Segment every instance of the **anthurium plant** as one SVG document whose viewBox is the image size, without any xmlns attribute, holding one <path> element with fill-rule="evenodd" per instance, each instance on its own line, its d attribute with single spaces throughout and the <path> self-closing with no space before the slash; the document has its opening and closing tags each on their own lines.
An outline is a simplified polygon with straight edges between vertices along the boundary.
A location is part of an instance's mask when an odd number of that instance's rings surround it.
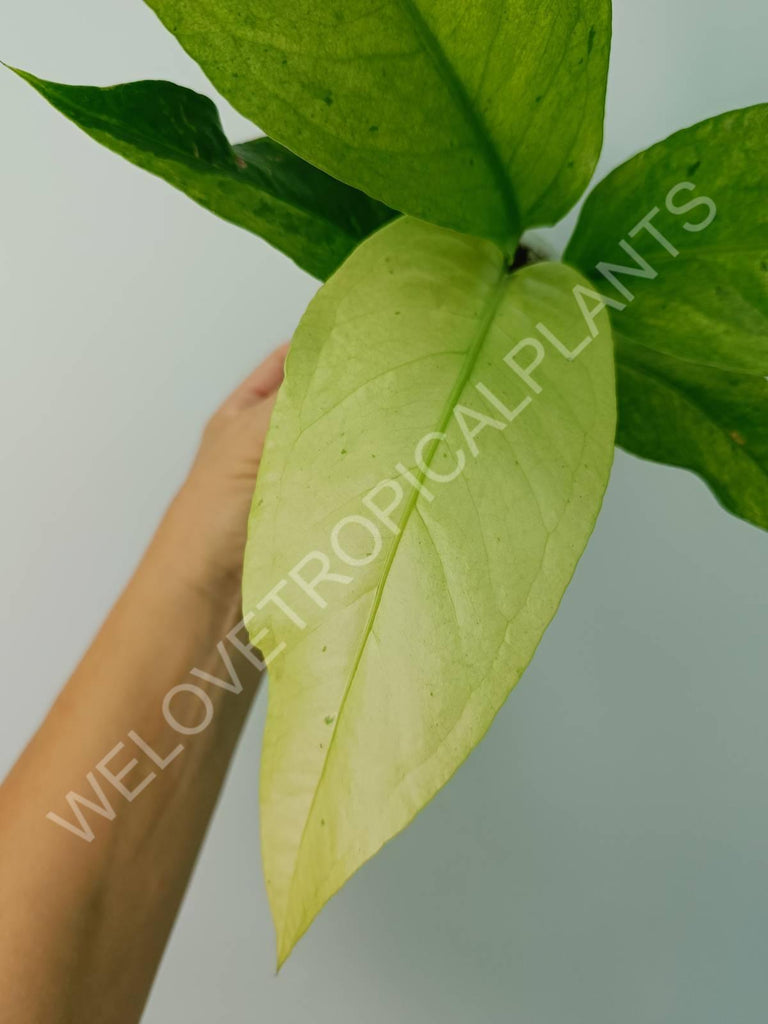
<svg viewBox="0 0 768 1024">
<path fill-rule="evenodd" d="M 244 625 L 271 674 L 260 788 L 264 867 L 282 962 L 323 905 L 364 861 L 413 819 L 478 743 L 533 655 L 594 528 L 617 444 L 643 457 L 691 469 L 704 479 L 725 508 L 758 527 L 768 528 L 768 104 L 725 113 L 673 135 L 629 160 L 592 190 L 561 262 L 539 259 L 520 241 L 523 231 L 560 221 L 589 185 L 601 146 L 611 27 L 610 0 L 382 0 L 147 0 L 224 98 L 267 134 L 232 146 L 211 100 L 167 82 L 146 81 L 103 88 L 55 84 L 18 72 L 55 107 L 102 144 L 182 190 L 205 208 L 261 236 L 324 282 L 295 332 L 253 502 L 244 570 Z"/>
</svg>

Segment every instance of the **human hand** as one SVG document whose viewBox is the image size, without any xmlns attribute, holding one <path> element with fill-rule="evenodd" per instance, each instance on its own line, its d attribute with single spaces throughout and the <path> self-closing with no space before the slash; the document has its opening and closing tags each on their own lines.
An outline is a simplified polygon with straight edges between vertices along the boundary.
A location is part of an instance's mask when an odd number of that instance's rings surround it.
<svg viewBox="0 0 768 1024">
<path fill-rule="evenodd" d="M 282 378 L 288 342 L 275 350 L 241 383 L 212 416 L 205 427 L 198 452 L 186 480 L 169 510 L 160 532 L 173 537 L 174 547 L 184 549 L 186 569 L 192 573 L 191 581 L 199 589 L 220 598 L 239 592 L 249 510 L 270 418 Z"/>
<path fill-rule="evenodd" d="M 286 344 L 271 354 L 229 397 L 209 420 L 193 465 L 132 578 L 42 726 L 0 789 L 0 896 L 4 928 L 0 930 L 0 1019 L 4 1021 L 138 1021 L 261 674 L 256 665 L 225 640 L 240 618 L 240 577 L 250 503 L 287 350 Z M 177 728 L 177 720 L 200 722 L 201 691 L 210 713 L 202 727 Z M 78 794 L 82 788 L 99 796 L 101 807 Z M 189 677 L 197 669 L 198 697 Z M 174 713 L 181 718 L 168 718 L 172 694 Z M 105 1011 L 103 992 L 113 997 Z"/>
</svg>

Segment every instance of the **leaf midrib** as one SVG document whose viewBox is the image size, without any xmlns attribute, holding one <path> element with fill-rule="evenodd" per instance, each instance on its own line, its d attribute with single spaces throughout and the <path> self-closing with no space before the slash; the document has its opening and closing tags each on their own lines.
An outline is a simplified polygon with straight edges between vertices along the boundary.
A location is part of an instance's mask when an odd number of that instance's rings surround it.
<svg viewBox="0 0 768 1024">
<path fill-rule="evenodd" d="M 520 227 L 520 214 L 515 196 L 511 187 L 504 163 L 484 120 L 473 104 L 463 82 L 434 33 L 426 21 L 415 0 L 396 0 L 402 11 L 408 17 L 442 79 L 460 108 L 482 151 L 486 164 L 495 180 L 507 213 L 506 240 Z"/>
<path fill-rule="evenodd" d="M 296 852 L 284 907 L 284 914 L 290 908 L 294 884 L 297 876 L 297 869 L 306 833 L 312 819 L 317 798 L 321 789 L 343 712 L 374 625 L 391 569 L 411 515 L 416 507 L 421 488 L 440 444 L 440 439 L 434 439 L 416 476 L 418 486 L 414 485 L 398 525 L 399 529 L 385 562 L 359 646 L 343 692 L 321 769 L 306 816 Z M 477 332 L 477 336 L 468 349 L 453 387 L 443 407 L 435 432 L 444 433 L 459 399 L 472 373 L 506 290 L 509 280 L 503 258 L 500 263 L 499 276 L 489 298 L 488 305 Z"/>
</svg>

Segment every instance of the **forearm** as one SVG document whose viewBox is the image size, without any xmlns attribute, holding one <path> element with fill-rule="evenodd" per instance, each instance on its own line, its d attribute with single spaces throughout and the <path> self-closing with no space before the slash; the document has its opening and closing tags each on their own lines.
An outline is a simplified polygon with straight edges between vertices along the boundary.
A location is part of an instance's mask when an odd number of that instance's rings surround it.
<svg viewBox="0 0 768 1024">
<path fill-rule="evenodd" d="M 213 593 L 192 561 L 195 547 L 181 497 L 174 505 L 134 577 L 47 718 L 0 791 L 0 1018 L 21 1024 L 87 1021 L 119 1024 L 138 1020 L 257 684 L 259 671 L 226 637 L 239 621 L 239 587 L 221 582 Z M 103 814 L 80 804 L 84 825 L 66 799 L 71 790 L 103 808 Z M 136 764 L 121 777 L 122 770 L 135 759 Z M 216 647 L 223 639 L 226 658 Z"/>
</svg>

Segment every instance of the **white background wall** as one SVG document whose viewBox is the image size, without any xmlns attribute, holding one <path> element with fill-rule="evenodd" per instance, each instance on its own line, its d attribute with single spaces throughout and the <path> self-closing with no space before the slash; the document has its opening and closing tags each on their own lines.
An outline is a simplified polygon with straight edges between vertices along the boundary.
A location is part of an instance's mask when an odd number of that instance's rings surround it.
<svg viewBox="0 0 768 1024">
<path fill-rule="evenodd" d="M 768 717 L 765 535 L 725 515 L 696 478 L 619 454 L 601 522 L 556 621 L 486 741 L 414 825 L 362 871 L 324 911 L 279 978 L 273 976 L 273 938 L 260 867 L 256 793 L 264 697 L 250 722 L 146 1014 L 148 1024 L 268 1021 L 354 1024 L 490 1021 L 523 1024 L 755 1024 L 768 1003 Z M 0 74 L 0 318 L 1 640 L 0 771 L 10 766 L 117 594 L 186 468 L 202 423 L 221 397 L 277 342 L 290 335 L 316 284 L 264 243 L 200 210 L 187 199 L 94 144 L 9 73 Z M 617 0 L 605 150 L 599 173 L 674 130 L 727 109 L 768 99 L 768 10 L 763 0 Z M 2 59 L 52 79 L 95 85 L 160 76 L 212 93 L 205 79 L 139 0 L 1 0 Z M 253 132 L 228 109 L 225 122 L 236 140 Z"/>
</svg>

